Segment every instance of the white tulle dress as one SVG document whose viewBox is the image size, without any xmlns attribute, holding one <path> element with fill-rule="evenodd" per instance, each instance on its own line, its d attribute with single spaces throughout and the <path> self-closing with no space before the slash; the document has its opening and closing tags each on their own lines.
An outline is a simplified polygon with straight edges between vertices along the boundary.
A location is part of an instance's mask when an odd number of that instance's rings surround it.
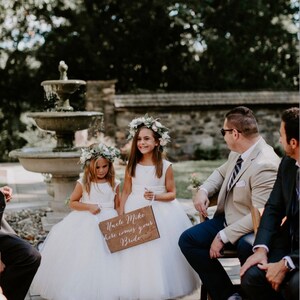
<svg viewBox="0 0 300 300">
<path fill-rule="evenodd" d="M 94 215 L 86 211 L 74 211 L 70 213 L 60 222 L 53 227 L 48 235 L 41 251 L 42 258 L 40 266 L 34 278 L 31 288 L 32 292 L 50 300 L 112 300 L 119 299 L 119 278 L 120 268 L 119 253 L 115 253 L 111 254 L 97 224 L 101 221 L 117 216 L 117 212 L 114 208 L 114 201 L 115 193 L 108 183 L 93 183 L 91 186 L 90 196 L 85 192 L 81 200 L 82 202 L 98 204 L 102 210 L 98 215 Z"/>
<path fill-rule="evenodd" d="M 199 277 L 190 266 L 183 255 L 178 245 L 178 240 L 182 232 L 193 225 L 190 221 L 177 199 L 169 202 L 154 201 L 152 205 L 161 238 L 121 251 L 121 300 L 147 300 L 174 299 L 192 293 L 199 285 Z M 163 162 L 163 175 L 160 179 L 155 176 L 155 166 L 147 166 L 137 165 L 135 177 L 132 180 L 132 191 L 127 200 L 125 206 L 125 212 L 149 205 L 149 201 L 144 199 L 143 195 L 146 188 L 153 191 L 158 194 L 166 192 L 165 185 L 165 175 L 167 170 L 171 163 L 165 160 Z"/>
</svg>

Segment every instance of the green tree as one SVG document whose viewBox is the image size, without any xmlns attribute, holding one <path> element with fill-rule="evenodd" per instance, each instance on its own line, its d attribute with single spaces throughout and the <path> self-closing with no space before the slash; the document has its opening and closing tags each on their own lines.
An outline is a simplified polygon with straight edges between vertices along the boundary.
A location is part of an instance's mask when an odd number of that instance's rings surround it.
<svg viewBox="0 0 300 300">
<path fill-rule="evenodd" d="M 8 160 L 8 153 L 13 149 L 21 147 L 26 143 L 19 135 L 19 131 L 24 131 L 25 127 L 20 120 L 20 114 L 24 111 L 34 108 L 37 102 L 36 94 L 39 89 L 39 83 L 35 77 L 35 69 L 36 62 L 34 58 L 36 46 L 34 43 L 30 43 L 30 47 L 26 47 L 26 43 L 30 42 L 35 29 L 35 24 L 31 22 L 28 13 L 32 7 L 32 2 L 28 7 L 21 2 L 15 1 L 8 1 L 2 0 L 0 3 L 0 95 L 1 102 L 0 115 L 0 135 L 1 139 L 0 148 L 0 160 Z M 36 12 L 33 8 L 32 13 Z"/>
<path fill-rule="evenodd" d="M 77 3 L 77 10 L 58 3 L 52 11 L 54 17 L 63 20 L 58 26 L 53 26 L 52 30 L 44 34 L 45 42 L 39 50 L 37 57 L 42 64 L 41 77 L 57 75 L 56 64 L 62 58 L 67 61 L 75 77 L 86 79 L 118 79 L 117 87 L 119 92 L 131 92 L 137 90 L 193 91 L 240 90 L 259 90 L 263 89 L 284 90 L 298 89 L 297 36 L 296 19 L 297 7 L 287 0 L 271 1 L 191 1 L 180 3 L 176 1 L 143 1 L 115 0 L 97 1 L 88 0 Z"/>
<path fill-rule="evenodd" d="M 142 1 L 118 0 L 108 1 L 83 1 L 80 10 L 62 10 L 58 5 L 53 12 L 55 16 L 63 18 L 65 22 L 44 35 L 45 42 L 38 52 L 38 58 L 42 63 L 42 69 L 47 71 L 47 76 L 53 76 L 54 67 L 59 59 L 65 59 L 73 75 L 85 79 L 118 79 L 118 91 L 126 92 L 138 89 L 156 90 L 161 89 L 168 90 L 172 89 L 184 90 L 184 83 L 188 83 L 182 73 L 182 66 L 192 64 L 189 46 L 181 44 L 181 37 L 186 31 L 183 24 L 175 22 L 170 16 L 170 7 L 174 1 Z M 177 71 L 171 73 L 168 69 Z M 173 88 L 168 85 L 174 84 Z"/>
<path fill-rule="evenodd" d="M 205 44 L 205 50 L 200 57 L 199 66 L 201 70 L 199 83 L 202 90 L 291 90 L 298 89 L 299 85 L 298 71 L 299 61 L 297 61 L 298 43 L 297 34 L 298 30 L 296 25 L 299 20 L 299 9 L 298 2 L 284 0 L 272 1 L 268 0 L 250 1 L 202 1 L 193 9 L 199 13 L 203 26 L 199 30 Z"/>
</svg>

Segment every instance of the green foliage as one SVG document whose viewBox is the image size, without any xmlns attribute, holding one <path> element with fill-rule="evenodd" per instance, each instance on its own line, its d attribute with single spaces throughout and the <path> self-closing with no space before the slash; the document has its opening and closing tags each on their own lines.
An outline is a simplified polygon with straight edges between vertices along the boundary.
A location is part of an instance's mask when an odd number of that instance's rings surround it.
<svg viewBox="0 0 300 300">
<path fill-rule="evenodd" d="M 214 170 L 216 168 L 220 166 L 224 163 L 224 160 L 207 161 L 205 160 L 198 160 L 194 161 L 177 162 L 173 164 L 174 175 L 175 181 L 177 198 L 191 199 L 192 195 L 192 191 L 188 188 L 190 185 L 190 181 L 189 179 L 191 174 L 196 173 L 200 181 L 204 182 L 207 178 Z"/>
<path fill-rule="evenodd" d="M 20 3 L 8 0 L 12 5 L 12 10 L 2 7 L 0 13 L 3 20 L 7 14 L 11 17 L 15 14 L 20 18 L 13 28 L 3 27 L 2 40 L 15 42 L 10 50 L 7 67 L 14 76 L 26 77 L 32 77 L 38 86 L 41 80 L 58 78 L 57 64 L 64 59 L 69 66 L 69 77 L 88 80 L 107 79 L 118 79 L 117 89 L 121 92 L 130 92 L 138 89 L 174 91 L 256 90 L 261 89 L 296 90 L 298 85 L 297 43 L 297 34 L 296 19 L 298 11 L 297 3 L 288 0 L 270 1 L 195 1 L 181 2 L 170 0 L 141 1 L 119 0 L 106 0 L 102 1 L 84 0 L 71 1 L 63 0 L 53 0 L 49 2 L 33 0 Z M 24 12 L 30 12 L 29 16 Z"/>
<path fill-rule="evenodd" d="M 264 0 L 262 1 L 205 1 L 197 6 L 197 10 L 201 16 L 202 23 L 201 35 L 206 45 L 207 49 L 200 58 L 201 71 L 201 88 L 208 90 L 231 90 L 235 89 L 246 90 L 268 89 L 279 90 L 290 89 L 294 90 L 299 85 L 297 55 L 297 47 L 298 43 L 296 21 L 299 16 L 299 2 L 283 0 L 275 1 Z"/>
<path fill-rule="evenodd" d="M 194 156 L 195 160 L 214 160 L 219 159 L 222 157 L 220 149 L 217 145 L 216 147 L 204 147 L 206 148 L 197 147 L 195 151 L 194 152 Z"/>
</svg>

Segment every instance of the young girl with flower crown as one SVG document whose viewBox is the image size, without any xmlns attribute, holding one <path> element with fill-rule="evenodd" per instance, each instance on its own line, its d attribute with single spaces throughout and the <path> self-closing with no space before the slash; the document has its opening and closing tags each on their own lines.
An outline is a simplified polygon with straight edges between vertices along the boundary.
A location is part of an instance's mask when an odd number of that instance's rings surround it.
<svg viewBox="0 0 300 300">
<path fill-rule="evenodd" d="M 58 300 L 110 300 L 119 299 L 118 283 L 119 265 L 119 253 L 111 254 L 101 233 L 98 226 L 98 222 L 117 216 L 116 205 L 119 200 L 119 182 L 115 180 L 115 174 L 113 164 L 114 158 L 120 155 L 116 148 L 108 147 L 103 144 L 94 144 L 87 149 L 83 149 L 80 161 L 84 167 L 83 178 L 79 179 L 70 197 L 70 207 L 74 210 L 59 223 L 54 226 L 49 233 L 41 251 L 42 261 L 39 269 L 33 281 L 32 291 L 47 299 Z"/>
<path fill-rule="evenodd" d="M 198 277 L 181 253 L 177 243 L 181 233 L 192 225 L 184 210 L 176 199 L 176 192 L 172 167 L 171 163 L 163 158 L 163 148 L 169 141 L 168 129 L 157 120 L 147 116 L 135 119 L 129 124 L 130 130 L 130 138 L 133 138 L 128 164 L 126 168 L 124 185 L 121 198 L 120 212 L 128 212 L 148 205 L 152 206 L 161 238 L 121 251 L 121 286 L 120 299 L 125 300 L 146 300 L 172 299 L 192 293 L 199 286 Z"/>
</svg>

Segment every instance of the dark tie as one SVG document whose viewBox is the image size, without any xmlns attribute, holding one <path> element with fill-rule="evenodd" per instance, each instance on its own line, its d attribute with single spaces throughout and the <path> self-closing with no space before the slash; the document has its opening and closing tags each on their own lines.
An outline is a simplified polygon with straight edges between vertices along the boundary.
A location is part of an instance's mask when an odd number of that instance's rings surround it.
<svg viewBox="0 0 300 300">
<path fill-rule="evenodd" d="M 240 171 L 243 160 L 240 155 L 239 158 L 238 158 L 232 174 L 229 185 L 228 186 L 228 190 L 230 190 L 236 177 L 239 172 Z"/>
</svg>

